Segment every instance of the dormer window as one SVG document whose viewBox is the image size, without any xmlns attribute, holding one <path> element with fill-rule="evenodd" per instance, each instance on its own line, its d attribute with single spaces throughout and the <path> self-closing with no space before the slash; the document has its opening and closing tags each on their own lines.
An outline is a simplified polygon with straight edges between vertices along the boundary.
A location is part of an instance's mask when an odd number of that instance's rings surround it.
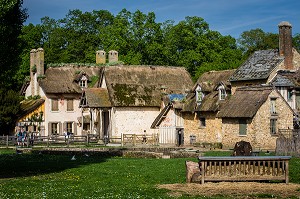
<svg viewBox="0 0 300 199">
<path fill-rule="evenodd" d="M 195 91 L 196 91 L 196 102 L 198 105 L 201 104 L 202 100 L 204 96 L 203 91 L 202 93 L 201 88 L 202 87 L 198 86 Z"/>
<path fill-rule="evenodd" d="M 87 88 L 87 77 L 83 75 L 80 80 L 79 83 L 80 87 L 83 88 Z"/>
<path fill-rule="evenodd" d="M 219 93 L 219 100 L 225 100 L 226 96 L 226 91 L 224 86 L 222 84 L 221 87 L 220 85 L 218 89 Z"/>
</svg>

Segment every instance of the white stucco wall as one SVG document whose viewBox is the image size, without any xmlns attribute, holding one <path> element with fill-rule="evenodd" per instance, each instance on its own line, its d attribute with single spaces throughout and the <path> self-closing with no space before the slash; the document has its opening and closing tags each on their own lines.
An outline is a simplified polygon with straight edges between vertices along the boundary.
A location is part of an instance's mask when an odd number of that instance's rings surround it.
<svg viewBox="0 0 300 199">
<path fill-rule="evenodd" d="M 67 100 L 65 99 L 59 99 L 59 104 L 58 102 L 59 110 L 60 111 L 51 111 L 51 99 L 47 98 L 45 100 L 45 115 L 46 113 L 45 122 L 45 130 L 44 135 L 48 135 L 49 133 L 49 128 L 48 124 L 50 123 L 57 122 L 62 124 L 65 122 L 77 122 L 75 123 L 77 124 L 72 126 L 76 128 L 76 131 L 75 129 L 76 135 L 81 135 L 81 127 L 79 127 L 77 118 L 81 116 L 81 111 L 79 108 L 79 104 L 80 100 L 79 99 L 75 99 L 73 100 L 73 104 L 74 110 L 72 111 L 67 111 Z M 58 134 L 62 134 L 63 129 L 59 129 L 60 132 L 60 130 L 62 131 Z M 41 133 L 43 136 L 42 132 Z"/>
<path fill-rule="evenodd" d="M 160 112 L 158 111 L 160 111 L 158 107 L 114 107 L 111 113 L 112 136 L 116 136 L 120 138 L 121 134 L 144 134 L 144 130 L 146 130 L 146 134 L 150 134 L 158 132 L 150 128 L 150 127 L 153 122 Z"/>
</svg>

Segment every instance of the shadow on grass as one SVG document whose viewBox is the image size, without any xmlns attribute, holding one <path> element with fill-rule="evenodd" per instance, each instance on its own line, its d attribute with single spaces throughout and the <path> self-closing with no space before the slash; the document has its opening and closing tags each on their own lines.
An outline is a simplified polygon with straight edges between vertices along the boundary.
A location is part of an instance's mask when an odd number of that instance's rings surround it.
<svg viewBox="0 0 300 199">
<path fill-rule="evenodd" d="M 23 177 L 37 175 L 59 172 L 67 169 L 74 168 L 89 164 L 105 162 L 109 158 L 116 155 L 110 154 L 104 154 L 82 153 L 70 152 L 64 153 L 48 154 L 44 152 L 34 152 L 29 154 L 23 153 L 24 154 L 10 153 L 0 154 L 0 178 L 10 178 Z"/>
</svg>

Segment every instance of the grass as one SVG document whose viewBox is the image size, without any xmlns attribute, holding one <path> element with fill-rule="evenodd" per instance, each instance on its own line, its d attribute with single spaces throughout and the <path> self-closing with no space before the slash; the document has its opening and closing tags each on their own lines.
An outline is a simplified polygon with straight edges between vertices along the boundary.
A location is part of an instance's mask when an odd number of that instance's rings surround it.
<svg viewBox="0 0 300 199">
<path fill-rule="evenodd" d="M 71 160 L 71 156 L 65 155 L 18 154 L 8 150 L 0 150 L 0 198 L 74 198 L 148 198 L 171 198 L 167 194 L 167 190 L 155 188 L 157 184 L 185 183 L 185 167 L 184 163 L 187 158 L 169 159 L 144 159 L 113 157 L 109 158 L 105 158 L 97 156 L 76 156 L 76 160 Z M 296 183 L 300 183 L 300 158 L 292 158 L 290 166 L 290 181 Z M 205 155 L 228 155 L 220 152 L 210 152 Z M 178 198 L 191 198 L 189 195 L 185 195 Z M 214 197 L 222 199 L 222 195 Z M 195 159 L 189 158 L 189 160 L 198 161 Z"/>
</svg>

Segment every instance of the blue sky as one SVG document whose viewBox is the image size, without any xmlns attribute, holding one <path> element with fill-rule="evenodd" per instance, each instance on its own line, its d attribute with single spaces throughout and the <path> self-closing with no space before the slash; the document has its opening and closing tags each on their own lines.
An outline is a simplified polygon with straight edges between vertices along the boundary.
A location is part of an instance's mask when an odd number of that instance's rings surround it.
<svg viewBox="0 0 300 199">
<path fill-rule="evenodd" d="M 33 23 L 34 24 L 41 24 L 40 19 L 45 16 L 55 19 L 61 19 L 65 17 L 69 10 L 78 9 L 84 12 L 90 12 L 93 10 L 107 10 L 115 16 L 124 8 L 132 12 L 139 10 L 144 13 L 154 12 L 156 16 L 156 22 L 163 22 L 167 20 L 174 20 L 176 23 L 185 19 L 186 16 L 196 16 L 201 17 L 210 25 L 210 29 L 220 32 L 223 35 L 229 35 L 238 38 L 242 32 L 253 29 L 260 28 L 266 32 L 278 33 L 278 24 L 282 21 L 287 21 L 291 23 L 293 28 L 292 30 L 293 34 L 300 33 L 300 0 L 23 0 L 23 7 L 28 9 L 29 17 L 25 24 Z"/>
</svg>

